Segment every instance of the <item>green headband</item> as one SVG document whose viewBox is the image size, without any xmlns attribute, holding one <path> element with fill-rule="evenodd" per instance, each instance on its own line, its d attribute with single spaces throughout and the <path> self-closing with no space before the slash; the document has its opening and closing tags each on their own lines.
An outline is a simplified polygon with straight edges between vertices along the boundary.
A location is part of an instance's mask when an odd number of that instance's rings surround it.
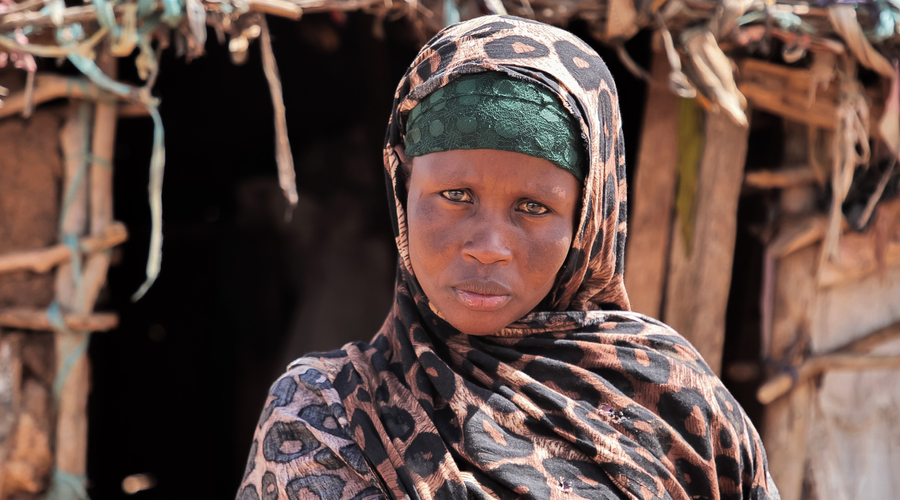
<svg viewBox="0 0 900 500">
<path fill-rule="evenodd" d="M 559 98 L 549 90 L 539 85 L 516 79 L 494 70 L 460 77 L 430 94 L 410 111 L 405 136 L 405 152 L 413 158 L 435 152 L 463 149 L 490 149 L 516 152 L 547 160 L 583 181 L 587 168 L 584 143 L 577 121 L 563 106 Z"/>
</svg>

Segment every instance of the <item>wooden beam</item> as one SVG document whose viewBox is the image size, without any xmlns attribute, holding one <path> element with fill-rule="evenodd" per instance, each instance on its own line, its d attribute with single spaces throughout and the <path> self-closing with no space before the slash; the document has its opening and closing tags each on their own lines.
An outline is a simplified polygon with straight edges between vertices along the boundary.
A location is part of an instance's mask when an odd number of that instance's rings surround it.
<svg viewBox="0 0 900 500">
<path fill-rule="evenodd" d="M 685 241 L 685 232 L 678 230 L 674 231 L 671 245 L 664 320 L 691 341 L 715 372 L 720 373 L 725 330 L 725 315 L 730 286 L 737 222 L 737 208 L 743 178 L 747 147 L 748 129 L 736 125 L 723 113 L 710 113 L 706 116 L 704 148 L 698 169 L 693 215 L 679 213 L 675 223 L 677 228 L 685 223 L 693 223 L 692 242 Z"/>
<path fill-rule="evenodd" d="M 839 102 L 839 81 L 831 81 L 827 87 L 818 86 L 813 97 L 810 91 L 811 71 L 803 68 L 794 68 L 745 57 L 739 64 L 739 76 L 738 89 L 743 93 L 753 107 L 769 112 L 795 122 L 801 123 L 825 130 L 834 131 L 837 125 L 837 109 Z M 883 98 L 878 90 L 866 89 L 866 97 L 871 107 L 868 133 L 873 137 L 878 136 L 878 127 L 872 125 L 879 123 L 884 107 Z"/>
<path fill-rule="evenodd" d="M 797 385 L 823 372 L 830 370 L 850 370 L 854 371 L 883 369 L 900 369 L 900 356 L 869 356 L 849 354 L 830 354 L 813 356 L 796 369 L 796 374 L 781 372 L 767 381 L 757 390 L 757 399 L 764 404 L 770 403 L 787 393 Z"/>
<path fill-rule="evenodd" d="M 781 222 L 777 235 L 769 242 L 767 250 L 772 258 L 779 259 L 793 252 L 822 240 L 827 232 L 828 219 L 826 215 L 817 214 L 812 216 L 785 220 Z"/>
<path fill-rule="evenodd" d="M 900 338 L 900 323 L 895 323 L 849 343 L 830 352 L 812 356 L 803 361 L 799 367 L 789 371 L 783 371 L 770 378 L 758 389 L 757 398 L 762 404 L 769 404 L 785 394 L 798 385 L 803 383 L 810 378 L 828 370 L 858 370 L 885 369 L 900 369 L 900 356 L 866 356 L 868 352 L 883 344 Z"/>
<path fill-rule="evenodd" d="M 246 0 L 249 7 L 250 11 L 274 15 L 287 18 L 294 20 L 299 20 L 302 16 L 305 10 L 298 4 L 285 0 Z"/>
<path fill-rule="evenodd" d="M 841 235 L 838 248 L 839 261 L 829 259 L 823 262 L 819 275 L 819 286 L 824 287 L 837 286 L 853 282 L 893 266 L 900 264 L 900 241 L 895 235 L 900 234 L 900 199 L 896 199 L 880 203 L 875 210 L 875 219 L 870 230 L 864 233 L 849 231 Z"/>
<path fill-rule="evenodd" d="M 769 347 L 765 357 L 783 365 L 793 364 L 801 355 L 809 341 L 809 331 L 818 291 L 815 278 L 819 251 L 819 245 L 809 245 L 796 250 L 777 260 L 771 302 L 772 306 Z M 806 379 L 785 397 L 773 401 L 765 410 L 763 439 L 768 455 L 770 470 L 784 500 L 800 500 L 806 464 L 807 427 L 809 423 L 813 390 L 811 381 Z"/>
<path fill-rule="evenodd" d="M 383 7 L 387 5 L 389 9 L 398 10 L 403 7 L 400 3 L 393 5 L 382 0 L 346 0 L 337 4 L 330 0 L 244 0 L 248 11 L 270 14 L 296 20 L 306 13 L 320 13 L 334 10 L 347 11 L 355 11 L 375 7 Z M 30 27 L 47 27 L 55 25 L 55 14 L 39 11 L 31 11 L 13 12 L 0 17 L 0 31 L 11 31 L 17 28 Z M 97 17 L 96 7 L 92 5 L 68 7 L 62 10 L 61 16 L 63 25 L 96 21 Z M 120 23 L 126 9 L 125 5 L 120 4 L 114 7 L 114 14 Z M 204 7 L 213 11 L 221 11 L 221 4 L 214 1 L 204 2 Z M 162 2 L 156 2 L 157 11 L 162 11 Z"/>
<path fill-rule="evenodd" d="M 118 111 L 118 116 L 120 119 L 127 118 L 149 118 L 150 114 L 145 106 L 139 103 L 124 102 L 119 104 Z"/>
<path fill-rule="evenodd" d="M 744 185 L 750 187 L 763 189 L 784 188 L 813 184 L 817 182 L 815 171 L 808 167 L 803 166 L 772 170 L 762 170 L 747 172 L 744 179 Z"/>
<path fill-rule="evenodd" d="M 82 477 L 86 469 L 87 422 L 86 402 L 90 379 L 89 362 L 86 356 L 79 353 L 79 347 L 89 340 L 90 330 L 70 327 L 54 332 L 54 339 L 57 380 L 63 373 L 64 379 L 55 383 L 57 402 L 54 465 L 57 470 L 76 477 Z M 85 101 L 73 101 L 71 114 L 61 133 L 65 162 L 63 192 L 63 217 L 60 229 L 62 234 L 83 237 L 88 230 L 89 204 L 88 191 L 90 170 L 86 164 L 90 157 L 90 146 L 92 105 Z M 75 309 L 78 293 L 75 269 L 71 263 L 65 261 L 56 268 L 56 299 L 64 315 L 77 314 Z M 69 192 L 77 192 L 77 196 L 71 198 Z M 55 330 L 47 318 L 47 326 Z"/>
<path fill-rule="evenodd" d="M 90 365 L 86 347 L 91 332 L 99 330 L 96 325 L 83 325 L 86 327 L 55 331 L 58 375 L 67 363 L 72 363 L 66 377 L 60 384 L 59 407 L 56 430 L 56 469 L 76 477 L 84 477 L 86 473 L 87 447 L 87 402 L 90 385 Z M 79 227 L 63 228 L 63 233 L 102 235 L 112 223 L 113 208 L 112 199 L 113 154 L 118 110 L 116 102 L 98 101 L 96 105 L 90 144 L 89 219 Z M 110 261 L 110 251 L 90 253 L 85 260 L 84 271 L 79 281 L 74 281 L 71 269 L 60 268 L 57 284 L 57 296 L 64 313 L 87 317 L 91 317 L 95 302 L 105 281 Z M 97 55 L 97 67 L 112 78 L 117 78 L 117 62 L 106 45 Z"/>
<path fill-rule="evenodd" d="M 673 202 L 675 192 L 678 146 L 678 114 L 679 98 L 666 88 L 670 69 L 665 52 L 654 52 L 652 56 L 651 73 L 654 81 L 660 84 L 649 86 L 633 188 L 633 198 L 628 231 L 625 282 L 633 310 L 659 318 L 665 285 L 666 267 L 669 251 Z"/>
<path fill-rule="evenodd" d="M 73 99 L 97 100 L 103 98 L 116 99 L 113 95 L 103 92 L 86 78 L 82 77 L 70 77 L 47 73 L 36 74 L 33 93 L 30 97 L 32 107 L 45 102 L 65 97 Z M 0 118 L 11 116 L 22 112 L 29 104 L 29 98 L 24 90 L 3 99 L 3 105 L 0 109 Z"/>
<path fill-rule="evenodd" d="M 900 323 L 896 323 L 889 326 L 882 328 L 863 337 L 853 341 L 840 348 L 835 350 L 834 353 L 849 354 L 860 354 L 867 353 L 879 346 L 887 342 L 900 338 Z"/>
<path fill-rule="evenodd" d="M 0 256 L 0 273 L 22 270 L 27 270 L 39 273 L 47 272 L 56 265 L 71 259 L 71 249 L 62 243 L 51 247 L 35 250 L 10 253 Z M 91 253 L 108 249 L 118 245 L 127 240 L 127 230 L 123 223 L 117 222 L 107 227 L 103 235 L 82 238 L 79 242 L 79 249 L 85 253 Z"/>
<path fill-rule="evenodd" d="M 23 308 L 0 309 L 0 327 L 46 331 L 52 331 L 54 327 L 46 310 Z M 118 316 L 114 313 L 94 313 L 90 314 L 63 314 L 64 321 L 67 327 L 73 330 L 98 331 L 108 331 L 118 327 Z"/>
</svg>

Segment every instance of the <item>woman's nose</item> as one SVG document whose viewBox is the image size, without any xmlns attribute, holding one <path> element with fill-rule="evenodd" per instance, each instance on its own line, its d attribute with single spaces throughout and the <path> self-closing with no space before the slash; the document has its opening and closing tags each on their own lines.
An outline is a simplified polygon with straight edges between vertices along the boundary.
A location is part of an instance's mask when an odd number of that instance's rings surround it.
<svg viewBox="0 0 900 500">
<path fill-rule="evenodd" d="M 468 238 L 463 247 L 464 256 L 474 259 L 483 264 L 508 263 L 512 257 L 512 249 L 510 245 L 510 236 L 501 223 L 494 218 L 486 217 L 480 219 L 468 233 Z"/>
</svg>

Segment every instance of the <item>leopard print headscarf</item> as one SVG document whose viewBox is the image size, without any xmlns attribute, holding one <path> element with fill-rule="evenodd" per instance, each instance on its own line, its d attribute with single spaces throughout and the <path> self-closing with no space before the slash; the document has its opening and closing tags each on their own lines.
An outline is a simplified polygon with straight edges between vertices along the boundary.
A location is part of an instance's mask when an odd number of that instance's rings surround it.
<svg viewBox="0 0 900 500">
<path fill-rule="evenodd" d="M 370 343 L 349 343 L 340 350 L 298 359 L 273 386 L 254 439 L 238 499 L 498 499 L 778 499 L 768 474 L 765 453 L 751 421 L 687 340 L 662 323 L 630 311 L 622 277 L 625 231 L 625 163 L 617 95 L 613 79 L 599 56 L 577 37 L 548 25 L 508 16 L 487 16 L 447 27 L 423 48 L 398 86 L 383 153 L 400 260 L 394 305 L 383 326 Z M 591 159 L 572 247 L 555 285 L 541 308 L 492 336 L 478 337 L 461 334 L 433 312 L 413 273 L 408 254 L 404 188 L 396 146 L 403 143 L 404 123 L 410 110 L 424 97 L 464 73 L 498 71 L 541 85 L 556 93 L 581 126 Z"/>
</svg>

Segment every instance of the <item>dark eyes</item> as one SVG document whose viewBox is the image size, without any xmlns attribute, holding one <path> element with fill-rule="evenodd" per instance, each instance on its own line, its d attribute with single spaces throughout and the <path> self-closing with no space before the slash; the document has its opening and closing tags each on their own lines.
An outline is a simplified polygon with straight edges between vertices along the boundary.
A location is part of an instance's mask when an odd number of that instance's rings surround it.
<svg viewBox="0 0 900 500">
<path fill-rule="evenodd" d="M 531 215 L 541 215 L 549 213 L 549 209 L 545 206 L 539 203 L 531 201 L 523 201 L 517 208 L 521 211 Z"/>
<path fill-rule="evenodd" d="M 515 208 L 519 211 L 531 215 L 543 215 L 549 213 L 550 209 L 544 205 L 534 201 L 524 200 Z M 472 196 L 467 190 L 455 189 L 440 192 L 441 196 L 450 201 L 458 203 L 470 203 L 473 201 Z"/>
<path fill-rule="evenodd" d="M 471 196 L 467 191 L 463 190 L 449 190 L 441 192 L 442 196 L 447 199 L 454 202 L 468 202 L 472 201 Z"/>
</svg>

